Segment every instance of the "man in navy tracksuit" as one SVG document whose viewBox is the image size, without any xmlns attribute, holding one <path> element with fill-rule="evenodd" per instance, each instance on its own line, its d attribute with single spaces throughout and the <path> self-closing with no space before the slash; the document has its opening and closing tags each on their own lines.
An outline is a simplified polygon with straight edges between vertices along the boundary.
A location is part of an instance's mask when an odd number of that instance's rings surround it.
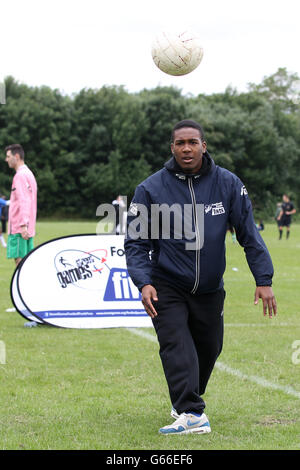
<svg viewBox="0 0 300 470">
<path fill-rule="evenodd" d="M 223 336 L 223 309 L 225 294 L 223 286 L 223 276 L 225 269 L 225 239 L 228 223 L 234 226 L 238 242 L 244 247 L 248 264 L 256 281 L 255 304 L 262 298 L 264 315 L 276 315 L 276 303 L 271 286 L 273 273 L 272 261 L 253 219 L 251 204 L 245 187 L 238 177 L 227 170 L 216 165 L 208 153 L 201 126 L 194 121 L 186 120 L 176 124 L 173 129 L 171 148 L 173 156 L 162 169 L 148 178 L 138 186 L 128 211 L 125 247 L 127 266 L 131 278 L 142 294 L 142 302 L 154 325 L 160 346 L 160 355 L 169 390 L 172 407 L 171 416 L 175 419 L 174 423 L 159 430 L 162 434 L 206 433 L 211 431 L 208 419 L 204 412 L 205 404 L 202 398 L 216 360 L 222 350 Z"/>
</svg>

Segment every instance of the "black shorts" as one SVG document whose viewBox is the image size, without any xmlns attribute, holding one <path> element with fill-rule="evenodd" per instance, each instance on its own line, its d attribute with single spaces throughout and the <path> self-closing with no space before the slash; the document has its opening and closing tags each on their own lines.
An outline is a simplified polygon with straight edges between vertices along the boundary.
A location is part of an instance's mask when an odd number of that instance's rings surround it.
<svg viewBox="0 0 300 470">
<path fill-rule="evenodd" d="M 283 215 L 279 221 L 278 225 L 280 226 L 278 227 L 289 227 L 291 223 L 291 216 L 287 215 Z"/>
</svg>

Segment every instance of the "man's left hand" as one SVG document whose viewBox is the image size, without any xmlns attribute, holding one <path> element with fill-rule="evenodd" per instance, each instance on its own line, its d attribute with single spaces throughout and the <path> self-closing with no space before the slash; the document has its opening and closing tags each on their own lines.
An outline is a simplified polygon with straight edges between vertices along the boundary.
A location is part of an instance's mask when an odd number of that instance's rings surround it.
<svg viewBox="0 0 300 470">
<path fill-rule="evenodd" d="M 257 305 L 259 300 L 259 298 L 261 298 L 263 303 L 263 312 L 264 316 L 266 316 L 268 310 L 269 316 L 271 319 L 274 314 L 274 317 L 277 313 L 277 306 L 274 294 L 272 288 L 269 286 L 259 286 L 256 288 L 255 295 L 255 299 L 254 304 Z"/>
</svg>

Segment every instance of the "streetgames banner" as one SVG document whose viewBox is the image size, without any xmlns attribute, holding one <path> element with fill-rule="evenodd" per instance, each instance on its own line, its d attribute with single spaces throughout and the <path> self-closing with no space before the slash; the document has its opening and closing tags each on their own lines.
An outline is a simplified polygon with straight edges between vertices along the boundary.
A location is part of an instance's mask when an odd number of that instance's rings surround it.
<svg viewBox="0 0 300 470">
<path fill-rule="evenodd" d="M 73 328 L 147 327 L 153 326 L 151 320 L 146 313 L 141 302 L 141 295 L 129 276 L 127 270 L 124 249 L 124 235 L 101 235 L 89 234 L 70 236 L 51 240 L 39 246 L 29 253 L 16 270 L 11 281 L 11 295 L 14 306 L 21 315 L 28 319 L 58 327 Z"/>
</svg>

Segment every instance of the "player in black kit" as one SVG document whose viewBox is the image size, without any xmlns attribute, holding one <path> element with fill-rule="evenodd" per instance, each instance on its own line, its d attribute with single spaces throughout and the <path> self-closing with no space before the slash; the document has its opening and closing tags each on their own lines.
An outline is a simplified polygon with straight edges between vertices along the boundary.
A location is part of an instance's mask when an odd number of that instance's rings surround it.
<svg viewBox="0 0 300 470">
<path fill-rule="evenodd" d="M 281 210 L 277 218 L 279 227 L 279 241 L 282 237 L 283 227 L 286 227 L 286 237 L 288 240 L 290 232 L 291 216 L 296 213 L 296 209 L 294 207 L 293 203 L 291 202 L 289 197 L 285 194 L 284 194 L 282 200 L 283 198 L 283 204 L 282 202 Z"/>
</svg>

